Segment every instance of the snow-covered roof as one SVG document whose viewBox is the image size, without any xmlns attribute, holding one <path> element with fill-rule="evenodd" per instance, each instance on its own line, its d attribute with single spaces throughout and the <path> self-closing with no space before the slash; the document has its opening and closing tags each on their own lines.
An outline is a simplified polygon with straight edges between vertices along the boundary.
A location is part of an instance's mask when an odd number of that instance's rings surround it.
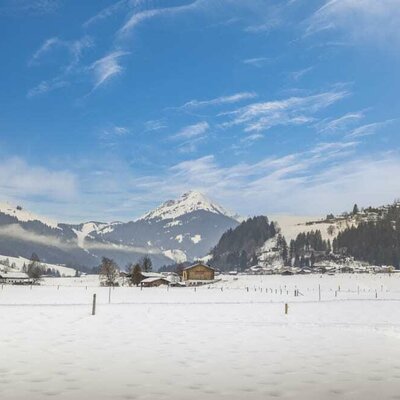
<svg viewBox="0 0 400 400">
<path fill-rule="evenodd" d="M 29 279 L 29 277 L 26 273 L 20 272 L 10 272 L 4 273 L 6 272 L 0 272 L 0 277 L 4 279 Z"/>
<path fill-rule="evenodd" d="M 169 280 L 164 277 L 149 277 L 151 278 L 147 278 L 141 281 L 141 283 L 151 283 L 159 280 L 163 280 L 167 282 L 169 282 Z"/>
<path fill-rule="evenodd" d="M 141 275 L 146 278 L 162 278 L 164 277 L 161 273 L 151 272 L 141 272 Z"/>
</svg>

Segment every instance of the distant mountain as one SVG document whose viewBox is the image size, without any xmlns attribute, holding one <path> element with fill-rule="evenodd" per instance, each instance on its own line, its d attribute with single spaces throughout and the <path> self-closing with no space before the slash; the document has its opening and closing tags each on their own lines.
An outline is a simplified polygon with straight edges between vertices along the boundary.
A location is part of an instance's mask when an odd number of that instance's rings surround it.
<svg viewBox="0 0 400 400">
<path fill-rule="evenodd" d="M 221 235 L 228 229 L 238 225 L 237 217 L 229 213 L 220 206 L 212 202 L 200 193 L 192 191 L 185 194 L 177 200 L 170 200 L 135 221 L 106 223 L 92 221 L 74 225 L 59 223 L 49 219 L 32 214 L 21 207 L 8 204 L 0 204 L 0 255 L 12 257 L 22 257 L 29 258 L 34 251 L 44 262 L 67 265 L 80 268 L 89 268 L 99 265 L 102 256 L 113 257 L 121 267 L 149 253 L 156 266 L 189 260 L 204 256 L 218 241 Z"/>
<path fill-rule="evenodd" d="M 193 191 L 186 193 L 176 200 L 170 200 L 136 220 L 128 223 L 117 223 L 102 229 L 92 236 L 114 243 L 130 246 L 154 248 L 159 249 L 165 256 L 178 262 L 195 259 L 203 256 L 209 252 L 225 231 L 239 224 L 237 217 L 228 212 L 220 206 L 212 202 L 199 192 Z"/>
</svg>

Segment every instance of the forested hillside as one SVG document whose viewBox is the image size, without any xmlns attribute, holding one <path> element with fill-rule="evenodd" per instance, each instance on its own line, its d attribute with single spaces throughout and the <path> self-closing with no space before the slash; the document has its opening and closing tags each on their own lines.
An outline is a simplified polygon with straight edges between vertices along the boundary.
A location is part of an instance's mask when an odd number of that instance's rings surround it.
<svg viewBox="0 0 400 400">
<path fill-rule="evenodd" d="M 333 248 L 335 252 L 341 252 L 352 256 L 357 259 L 362 260 L 377 265 L 392 265 L 396 268 L 400 268 L 400 204 L 393 204 L 387 211 L 381 220 L 362 223 L 355 227 L 351 227 L 341 232 L 333 242 Z"/>
<path fill-rule="evenodd" d="M 290 262 L 293 266 L 300 267 L 308 267 L 313 265 L 315 261 L 327 255 L 331 250 L 331 244 L 329 240 L 323 240 L 321 232 L 320 230 L 313 231 L 299 234 L 296 239 L 291 241 L 289 251 Z"/>
<path fill-rule="evenodd" d="M 209 264 L 222 270 L 228 270 L 235 269 L 242 270 L 252 265 L 257 263 L 256 252 L 267 240 L 274 237 L 277 233 L 274 223 L 269 221 L 267 217 L 263 216 L 259 216 L 248 219 L 234 229 L 230 229 L 224 233 L 218 243 L 211 252 L 212 258 Z"/>
</svg>

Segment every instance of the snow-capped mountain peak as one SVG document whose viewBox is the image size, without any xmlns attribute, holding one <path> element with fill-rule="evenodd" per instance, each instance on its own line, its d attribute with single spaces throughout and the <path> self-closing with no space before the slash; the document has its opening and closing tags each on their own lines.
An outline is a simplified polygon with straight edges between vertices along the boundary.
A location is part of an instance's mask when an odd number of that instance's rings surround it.
<svg viewBox="0 0 400 400">
<path fill-rule="evenodd" d="M 163 220 L 170 219 L 175 219 L 183 215 L 196 211 L 207 211 L 216 214 L 218 214 L 233 218 L 235 217 L 222 207 L 210 201 L 206 196 L 199 192 L 195 191 L 191 191 L 184 193 L 178 200 L 169 200 L 164 203 L 152 211 L 147 213 L 138 220 L 146 220 L 159 219 Z"/>
</svg>

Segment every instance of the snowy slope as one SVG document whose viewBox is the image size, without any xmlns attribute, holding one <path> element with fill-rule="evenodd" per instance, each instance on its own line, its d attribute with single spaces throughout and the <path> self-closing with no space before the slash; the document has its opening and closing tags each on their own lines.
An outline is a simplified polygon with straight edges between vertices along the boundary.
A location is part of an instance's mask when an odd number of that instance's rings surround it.
<svg viewBox="0 0 400 400">
<path fill-rule="evenodd" d="M 22 257 L 12 257 L 0 255 L 0 261 L 4 263 L 7 259 L 10 266 L 15 266 L 15 270 L 22 271 L 24 265 L 28 265 L 31 261 L 29 259 Z M 41 262 L 40 264 L 44 266 L 46 270 L 47 269 L 51 269 L 59 272 L 61 276 L 70 277 L 75 277 L 75 269 L 56 264 L 45 263 Z M 0 264 L 0 269 L 4 269 L 4 265 Z"/>
<path fill-rule="evenodd" d="M 331 240 L 339 234 L 339 232 L 345 229 L 349 226 L 348 222 L 344 221 L 340 223 L 336 222 L 329 223 L 323 222 L 323 218 L 316 216 L 302 216 L 280 215 L 272 215 L 268 217 L 272 221 L 277 222 L 282 234 L 286 239 L 288 243 L 292 240 L 296 239 L 297 235 L 301 233 L 306 233 L 312 231 L 320 230 L 324 240 Z M 331 236 L 328 232 L 328 228 L 333 225 L 335 230 Z"/>
<path fill-rule="evenodd" d="M 86 238 L 90 236 L 90 234 L 94 233 L 98 233 L 103 229 L 107 228 L 111 226 L 111 224 L 95 222 L 88 222 L 80 225 L 75 228 L 72 228 L 73 232 L 76 234 L 77 238 L 78 246 L 82 248 L 85 248 L 85 242 Z"/>
<path fill-rule="evenodd" d="M 51 219 L 41 216 L 36 215 L 26 210 L 19 206 L 15 206 L 8 203 L 0 203 L 0 213 L 13 217 L 22 222 L 30 222 L 37 221 L 54 229 L 58 228 L 58 223 Z"/>
<path fill-rule="evenodd" d="M 165 250 L 163 254 L 167 257 L 173 261 L 177 263 L 182 263 L 187 261 L 187 257 L 185 253 L 181 250 L 175 249 L 171 250 Z"/>
</svg>

